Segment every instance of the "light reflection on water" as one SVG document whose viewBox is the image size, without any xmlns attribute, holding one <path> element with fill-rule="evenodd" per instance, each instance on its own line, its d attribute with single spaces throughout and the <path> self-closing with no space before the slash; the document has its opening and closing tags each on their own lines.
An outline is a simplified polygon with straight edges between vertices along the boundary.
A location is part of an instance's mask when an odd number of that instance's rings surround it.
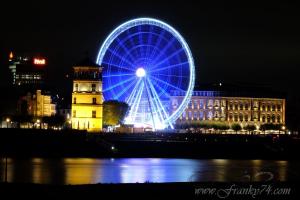
<svg viewBox="0 0 300 200">
<path fill-rule="evenodd" d="M 25 182 L 47 184 L 81 184 L 104 183 L 125 183 L 166 182 L 183 182 L 206 181 L 263 181 L 271 178 L 278 181 L 299 180 L 300 178 L 298 170 L 300 165 L 298 161 L 277 161 L 255 160 L 238 160 L 216 159 L 205 160 L 189 159 L 144 158 L 101 159 L 85 158 L 75 158 L 53 159 L 34 158 L 32 159 L 8 159 L 7 178 L 8 182 Z M 0 180 L 4 181 L 5 171 L 5 163 L 3 158 L 0 162 Z"/>
</svg>

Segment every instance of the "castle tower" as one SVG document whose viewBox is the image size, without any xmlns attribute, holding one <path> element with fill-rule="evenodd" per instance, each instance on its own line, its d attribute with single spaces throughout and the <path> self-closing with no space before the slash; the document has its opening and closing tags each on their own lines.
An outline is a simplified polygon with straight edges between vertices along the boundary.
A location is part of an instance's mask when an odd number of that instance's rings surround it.
<svg viewBox="0 0 300 200">
<path fill-rule="evenodd" d="M 87 58 L 77 65 L 73 67 L 74 73 L 73 83 L 72 102 L 72 109 L 71 113 L 72 117 L 72 128 L 75 129 L 91 131 L 95 132 L 102 130 L 103 102 L 102 87 L 102 68 Z"/>
</svg>

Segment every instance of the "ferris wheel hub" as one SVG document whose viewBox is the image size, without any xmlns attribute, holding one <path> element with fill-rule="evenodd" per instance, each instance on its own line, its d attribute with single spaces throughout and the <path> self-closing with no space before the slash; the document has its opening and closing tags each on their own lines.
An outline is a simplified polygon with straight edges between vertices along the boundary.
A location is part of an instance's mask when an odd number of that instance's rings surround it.
<svg viewBox="0 0 300 200">
<path fill-rule="evenodd" d="M 144 68 L 142 67 L 141 67 L 137 69 L 136 72 L 136 76 L 140 78 L 145 77 L 146 76 L 146 72 Z"/>
</svg>

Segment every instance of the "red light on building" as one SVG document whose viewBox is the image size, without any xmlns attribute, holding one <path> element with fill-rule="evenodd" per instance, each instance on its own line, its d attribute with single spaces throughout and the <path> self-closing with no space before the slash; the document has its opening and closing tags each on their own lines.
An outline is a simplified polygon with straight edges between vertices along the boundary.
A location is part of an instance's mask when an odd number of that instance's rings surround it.
<svg viewBox="0 0 300 200">
<path fill-rule="evenodd" d="M 39 58 L 34 58 L 33 63 L 36 65 L 45 65 L 46 63 L 46 59 L 42 58 L 43 59 Z"/>
</svg>

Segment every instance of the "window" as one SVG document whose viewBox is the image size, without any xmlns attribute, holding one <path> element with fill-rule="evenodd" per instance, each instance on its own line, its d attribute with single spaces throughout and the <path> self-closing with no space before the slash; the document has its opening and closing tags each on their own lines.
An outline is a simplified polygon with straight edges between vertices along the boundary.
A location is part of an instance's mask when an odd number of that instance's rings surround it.
<svg viewBox="0 0 300 200">
<path fill-rule="evenodd" d="M 207 117 L 210 121 L 211 120 L 213 116 L 213 115 L 212 111 L 209 111 Z"/>
<path fill-rule="evenodd" d="M 240 106 L 240 110 L 243 110 L 243 104 L 241 102 Z"/>
<path fill-rule="evenodd" d="M 92 92 L 95 92 L 96 90 L 96 84 L 92 84 Z"/>
<path fill-rule="evenodd" d="M 197 109 L 198 107 L 198 101 L 196 100 L 194 100 L 194 109 Z"/>
<path fill-rule="evenodd" d="M 78 84 L 75 84 L 75 91 L 78 91 Z"/>
<path fill-rule="evenodd" d="M 234 116 L 234 121 L 236 121 L 237 123 L 238 119 L 238 115 L 236 113 Z"/>
<path fill-rule="evenodd" d="M 270 105 L 268 105 L 267 108 L 268 111 L 270 111 Z"/>
<path fill-rule="evenodd" d="M 182 115 L 183 119 L 186 119 L 186 111 L 184 111 Z"/>
<path fill-rule="evenodd" d="M 96 111 L 92 111 L 92 118 L 96 118 Z"/>
<path fill-rule="evenodd" d="M 93 102 L 92 100 L 93 104 L 96 104 L 96 98 L 93 98 Z"/>
<path fill-rule="evenodd" d="M 245 121 L 248 122 L 248 115 L 245 115 Z"/>
<path fill-rule="evenodd" d="M 200 111 L 199 116 L 201 121 L 204 117 L 204 115 L 203 111 Z"/>
<path fill-rule="evenodd" d="M 76 110 L 73 110 L 73 117 L 76 117 Z"/>
<path fill-rule="evenodd" d="M 243 120 L 243 115 L 241 113 L 239 116 L 239 121 L 242 122 Z"/>
<path fill-rule="evenodd" d="M 202 109 L 204 104 L 204 100 L 202 99 L 200 99 L 200 108 Z"/>
<path fill-rule="evenodd" d="M 275 111 L 275 105 L 272 105 L 272 111 Z"/>
<path fill-rule="evenodd" d="M 77 103 L 76 100 L 77 100 L 75 96 L 73 101 L 75 105 Z"/>
<path fill-rule="evenodd" d="M 269 115 L 267 117 L 267 123 L 270 123 L 271 121 L 271 119 Z"/>
<path fill-rule="evenodd" d="M 213 100 L 209 99 L 208 102 L 208 107 L 212 107 L 213 105 Z"/>
<path fill-rule="evenodd" d="M 194 120 L 197 120 L 198 116 L 198 112 L 195 111 L 194 114 Z"/>
<path fill-rule="evenodd" d="M 188 119 L 192 119 L 192 112 L 190 111 L 188 111 Z"/>
<path fill-rule="evenodd" d="M 277 105 L 277 111 L 281 111 L 281 105 Z"/>
<path fill-rule="evenodd" d="M 280 123 L 281 122 L 281 118 L 279 114 L 277 117 L 277 123 Z"/>
<path fill-rule="evenodd" d="M 265 122 L 265 116 L 262 116 L 262 122 Z"/>
<path fill-rule="evenodd" d="M 248 103 L 246 103 L 245 106 L 245 110 L 248 110 Z"/>
<path fill-rule="evenodd" d="M 265 105 L 262 105 L 262 111 L 265 111 Z"/>
<path fill-rule="evenodd" d="M 276 119 L 275 115 L 272 115 L 272 122 L 275 123 Z"/>
</svg>

